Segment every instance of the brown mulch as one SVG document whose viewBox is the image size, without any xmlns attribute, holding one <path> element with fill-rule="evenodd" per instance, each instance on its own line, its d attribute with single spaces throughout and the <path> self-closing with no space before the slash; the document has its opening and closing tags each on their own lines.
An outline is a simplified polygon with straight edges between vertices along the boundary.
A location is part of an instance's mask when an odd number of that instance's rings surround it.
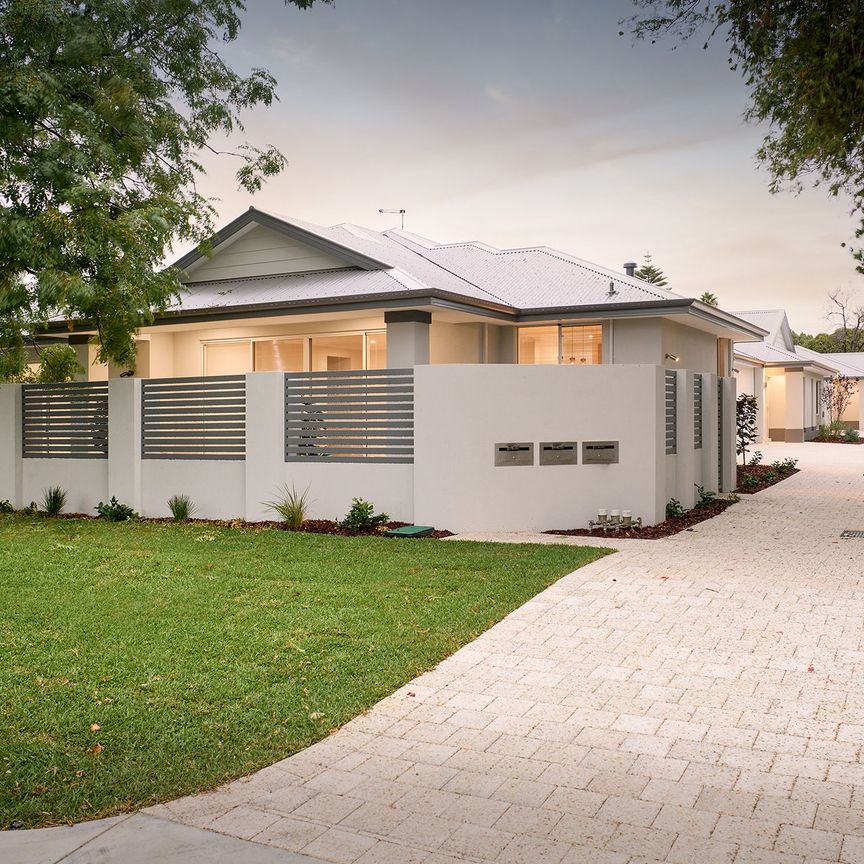
<svg viewBox="0 0 864 864">
<path fill-rule="evenodd" d="M 134 519 L 137 523 L 202 525 L 215 527 L 251 530 L 273 529 L 287 531 L 291 531 L 284 522 L 271 520 L 249 522 L 242 519 L 228 520 L 218 520 L 191 518 L 180 524 L 170 516 Z M 297 533 L 325 534 L 350 537 L 355 536 L 383 536 L 386 530 L 403 527 L 411 523 L 392 521 L 385 523 L 379 528 L 374 528 L 358 531 L 343 528 L 340 523 L 332 520 L 306 520 Z M 54 518 L 96 520 L 101 518 L 95 515 L 80 513 L 63 513 Z M 454 536 L 454 532 L 442 529 L 420 537 L 411 539 L 438 539 Z"/>
<path fill-rule="evenodd" d="M 781 482 L 799 471 L 797 468 L 778 472 L 772 465 L 737 465 L 737 486 L 736 493 L 741 494 L 753 494 Z M 759 482 L 755 485 L 744 485 L 746 476 L 755 477 Z"/>
<path fill-rule="evenodd" d="M 689 530 L 695 525 L 713 517 L 724 511 L 736 501 L 729 499 L 716 499 L 707 504 L 695 507 L 679 517 L 669 517 L 664 522 L 651 526 L 626 530 L 605 532 L 600 529 L 585 529 L 551 530 L 542 533 L 563 536 L 580 536 L 617 539 L 638 539 L 653 540 L 673 535 L 685 530 Z"/>
<path fill-rule="evenodd" d="M 837 438 L 833 437 L 828 437 L 818 436 L 811 440 L 816 443 L 830 443 L 839 444 L 860 445 L 864 444 L 864 438 L 860 438 L 856 440 L 851 440 L 844 437 Z"/>
</svg>

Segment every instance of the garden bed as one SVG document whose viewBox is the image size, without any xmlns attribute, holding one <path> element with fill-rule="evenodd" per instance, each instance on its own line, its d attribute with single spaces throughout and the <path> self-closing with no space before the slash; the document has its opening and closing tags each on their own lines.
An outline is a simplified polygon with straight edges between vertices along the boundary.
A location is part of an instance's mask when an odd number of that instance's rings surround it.
<svg viewBox="0 0 864 864">
<path fill-rule="evenodd" d="M 819 443 L 847 444 L 852 445 L 860 445 L 864 444 L 864 438 L 851 439 L 845 436 L 821 436 L 821 435 L 811 439 L 813 443 Z"/>
<path fill-rule="evenodd" d="M 740 494 L 752 494 L 775 485 L 793 475 L 798 473 L 799 469 L 792 467 L 779 468 L 775 465 L 737 465 L 737 487 L 736 492 Z M 747 477 L 753 477 L 751 482 Z"/>
<path fill-rule="evenodd" d="M 722 513 L 730 506 L 735 503 L 735 499 L 715 499 L 709 502 L 695 507 L 681 515 L 668 517 L 665 521 L 652 526 L 647 526 L 625 530 L 604 532 L 600 529 L 585 529 L 551 530 L 544 532 L 546 534 L 564 536 L 579 536 L 612 539 L 639 539 L 652 540 L 670 536 L 691 528 L 695 525 Z"/>
</svg>

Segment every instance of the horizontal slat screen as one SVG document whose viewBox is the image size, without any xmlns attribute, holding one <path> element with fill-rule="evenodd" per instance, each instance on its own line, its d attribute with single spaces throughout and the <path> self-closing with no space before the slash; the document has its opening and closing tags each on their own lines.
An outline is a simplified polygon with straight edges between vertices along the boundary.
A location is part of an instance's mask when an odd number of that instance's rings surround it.
<svg viewBox="0 0 864 864">
<path fill-rule="evenodd" d="M 246 451 L 246 388 L 244 375 L 186 378 L 154 379 L 142 381 L 142 457 L 146 459 L 206 460 L 244 460 Z"/>
<path fill-rule="evenodd" d="M 667 455 L 677 454 L 677 374 L 673 369 L 665 372 L 665 451 Z"/>
<path fill-rule="evenodd" d="M 701 375 L 697 374 L 694 379 L 694 445 L 695 449 L 701 449 L 703 445 L 703 428 L 702 424 L 703 420 L 702 416 L 703 412 L 703 381 Z"/>
<path fill-rule="evenodd" d="M 414 446 L 414 381 L 412 368 L 308 373 L 285 373 L 285 462 L 317 461 L 347 462 L 412 463 Z"/>
<path fill-rule="evenodd" d="M 23 401 L 22 424 L 23 458 L 36 458 L 105 459 L 108 455 L 108 381 L 94 382 L 75 382 L 59 384 L 27 385 L 22 387 Z"/>
</svg>

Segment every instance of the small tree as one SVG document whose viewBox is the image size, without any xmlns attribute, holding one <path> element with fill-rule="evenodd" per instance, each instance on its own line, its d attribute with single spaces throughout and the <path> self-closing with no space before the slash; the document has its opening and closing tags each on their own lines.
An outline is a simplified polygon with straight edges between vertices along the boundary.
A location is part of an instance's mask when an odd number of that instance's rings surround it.
<svg viewBox="0 0 864 864">
<path fill-rule="evenodd" d="M 745 465 L 747 461 L 746 457 L 747 447 L 757 441 L 757 422 L 758 404 L 755 396 L 748 394 L 742 394 L 737 397 L 736 410 L 736 418 L 737 454 L 742 456 L 742 460 Z"/>
<path fill-rule="evenodd" d="M 849 406 L 853 397 L 858 389 L 858 384 L 855 379 L 840 375 L 836 375 L 822 388 L 821 397 L 822 405 L 829 414 L 831 434 L 839 434 L 843 415 Z"/>
<path fill-rule="evenodd" d="M 644 262 L 642 266 L 636 270 L 634 275 L 643 281 L 662 287 L 667 286 L 667 280 L 662 270 L 654 265 L 653 266 L 652 258 L 650 253 L 646 253 L 644 257 Z"/>
<path fill-rule="evenodd" d="M 40 354 L 40 367 L 36 375 L 37 383 L 64 383 L 74 380 L 75 376 L 82 373 L 83 369 L 78 362 L 74 349 L 70 345 L 55 344 L 43 348 Z"/>
<path fill-rule="evenodd" d="M 717 307 L 719 303 L 717 296 L 711 292 L 706 291 L 700 296 L 699 300 L 704 303 L 713 307 Z"/>
</svg>

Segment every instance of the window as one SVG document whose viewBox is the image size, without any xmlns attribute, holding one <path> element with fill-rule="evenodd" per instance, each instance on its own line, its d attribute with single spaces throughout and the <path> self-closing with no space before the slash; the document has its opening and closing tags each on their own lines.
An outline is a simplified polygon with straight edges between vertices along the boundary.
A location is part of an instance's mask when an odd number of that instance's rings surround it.
<svg viewBox="0 0 864 864">
<path fill-rule="evenodd" d="M 559 326 L 554 326 L 530 327 L 519 328 L 518 335 L 518 364 L 559 364 Z"/>
<path fill-rule="evenodd" d="M 277 371 L 300 372 L 304 371 L 304 339 L 275 339 L 273 340 L 257 340 L 253 342 L 254 350 L 254 371 Z"/>
<path fill-rule="evenodd" d="M 602 324 L 589 325 L 520 327 L 518 333 L 518 364 L 545 364 L 592 365 L 602 363 Z"/>
<path fill-rule="evenodd" d="M 561 328 L 562 348 L 562 363 L 572 365 L 594 365 L 602 363 L 602 325 L 589 325 L 587 326 L 566 326 Z"/>
<path fill-rule="evenodd" d="M 387 368 L 387 340 L 386 331 L 376 331 L 367 333 L 366 344 L 366 369 L 382 369 Z"/>
<path fill-rule="evenodd" d="M 311 346 L 310 351 L 311 371 L 338 371 L 363 369 L 364 350 L 362 333 L 355 335 L 344 335 L 313 337 L 310 341 Z"/>
<path fill-rule="evenodd" d="M 232 341 L 225 341 L 204 343 L 204 355 L 203 360 L 204 376 L 214 376 L 241 374 L 252 371 L 252 355 L 250 340 Z"/>
</svg>

